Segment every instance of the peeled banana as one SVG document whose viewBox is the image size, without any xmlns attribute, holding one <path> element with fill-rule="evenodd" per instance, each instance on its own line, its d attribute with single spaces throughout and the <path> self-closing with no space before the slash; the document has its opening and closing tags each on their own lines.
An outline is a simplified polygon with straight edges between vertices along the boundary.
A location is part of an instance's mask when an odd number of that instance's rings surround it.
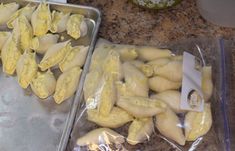
<svg viewBox="0 0 235 151">
<path fill-rule="evenodd" d="M 62 61 L 68 52 L 69 53 L 71 50 L 71 45 L 70 41 L 66 41 L 66 42 L 57 43 L 57 44 L 51 46 L 46 52 L 44 56 L 39 65 L 39 67 L 40 67 L 42 71 L 44 71 L 56 65 Z"/>
<path fill-rule="evenodd" d="M 151 96 L 150 98 L 157 99 L 158 99 L 162 101 L 168 105 L 175 113 L 184 113 L 185 111 L 181 109 L 180 110 L 181 95 L 179 91 L 171 90 L 167 90 Z"/>
<path fill-rule="evenodd" d="M 77 39 L 86 35 L 88 31 L 88 28 L 86 23 L 84 19 L 84 16 L 79 14 L 74 14 L 70 16 L 68 20 L 66 30 L 67 28 L 67 34 L 74 38 L 75 39 Z"/>
<path fill-rule="evenodd" d="M 118 101 L 117 102 L 117 106 L 121 107 L 122 108 L 128 112 L 132 115 L 139 118 L 148 117 L 150 117 L 165 111 L 167 106 L 166 104 L 160 101 L 156 101 L 156 100 L 143 97 L 130 97 L 125 96 L 127 97 L 119 97 Z"/>
<path fill-rule="evenodd" d="M 180 121 L 175 113 L 168 108 L 166 111 L 157 115 L 156 116 L 156 126 L 160 133 L 166 137 L 171 139 L 175 141 L 179 144 L 181 145 L 185 145 L 185 137 L 182 130 L 182 126 L 180 122 Z"/>
<path fill-rule="evenodd" d="M 19 6 L 20 5 L 14 2 L 12 3 L 5 4 L 1 3 L 0 6 L 0 25 L 3 25 L 7 23 L 12 15 L 18 10 Z"/>
<path fill-rule="evenodd" d="M 168 79 L 171 81 L 177 82 L 181 82 L 182 80 L 183 71 L 182 68 L 182 61 L 170 61 L 170 62 L 160 67 L 155 67 L 154 70 L 154 74 Z"/>
<path fill-rule="evenodd" d="M 127 88 L 137 96 L 148 97 L 148 91 L 149 89 L 148 84 L 148 80 L 146 76 L 134 66 L 131 64 L 127 62 L 123 64 L 124 77 L 126 84 Z"/>
<path fill-rule="evenodd" d="M 53 33 L 60 33 L 65 31 L 66 29 L 66 25 L 68 21 L 70 14 L 70 13 L 59 12 L 54 10 L 52 13 L 52 20 L 50 30 Z"/>
<path fill-rule="evenodd" d="M 56 80 L 53 74 L 49 69 L 47 72 L 37 72 L 37 74 L 35 78 L 34 78 L 30 84 L 32 90 L 39 98 L 44 99 L 48 97 L 54 93 L 56 85 Z"/>
<path fill-rule="evenodd" d="M 70 52 L 68 52 L 62 62 L 59 63 L 59 67 L 62 72 L 64 72 L 75 66 L 79 66 L 82 67 L 84 65 L 88 51 L 88 47 L 80 46 L 75 46 L 77 47 L 73 47 Z"/>
<path fill-rule="evenodd" d="M 7 73 L 5 74 L 13 75 L 15 71 L 16 67 L 16 65 L 21 55 L 21 50 L 19 45 L 19 41 L 16 39 L 11 35 L 6 42 L 3 47 L 1 52 L 1 56 L 3 67 L 3 72 Z"/>
<path fill-rule="evenodd" d="M 138 58 L 144 61 L 150 61 L 160 58 L 170 57 L 172 56 L 172 52 L 170 50 L 166 49 L 161 49 L 154 47 L 144 46 L 146 47 L 140 47 L 136 49 L 138 53 Z"/>
<path fill-rule="evenodd" d="M 57 104 L 61 104 L 62 102 L 72 96 L 75 92 L 79 83 L 80 77 L 82 70 L 81 71 L 80 67 L 76 66 L 65 72 L 60 75 L 57 81 L 55 93 L 53 97 L 54 97 L 54 99 Z"/>
<path fill-rule="evenodd" d="M 46 52 L 49 48 L 57 43 L 59 36 L 60 35 L 54 34 L 47 34 L 42 36 L 36 37 L 35 37 L 32 39 L 30 48 L 37 52 L 37 53 L 41 54 L 45 54 Z"/>
<path fill-rule="evenodd" d="M 149 118 L 135 119 L 131 124 L 129 127 L 128 132 L 127 142 L 132 145 L 137 145 L 135 144 L 141 143 L 145 140 L 147 139 L 149 140 L 152 133 L 154 129 L 154 125 L 151 117 Z"/>
<path fill-rule="evenodd" d="M 115 80 L 121 80 L 123 77 L 122 65 L 120 59 L 120 55 L 115 51 L 114 50 L 110 50 L 110 51 L 107 56 L 105 60 L 104 61 L 102 68 L 104 73 L 107 74 L 109 74 L 113 76 Z"/>
<path fill-rule="evenodd" d="M 132 121 L 133 119 L 133 117 L 132 116 L 122 109 L 117 107 L 113 107 L 111 111 L 108 116 L 104 116 L 100 115 L 99 114 L 98 110 L 90 109 L 87 110 L 88 118 L 88 120 L 93 122 L 100 126 L 104 127 L 113 128 L 117 128 L 122 126 L 128 122 Z"/>
<path fill-rule="evenodd" d="M 103 78 L 99 84 L 98 89 L 97 88 L 98 93 L 97 93 L 95 98 L 97 98 L 98 104 L 98 110 L 100 115 L 104 116 L 108 116 L 110 113 L 115 103 L 117 98 L 116 91 L 115 83 L 114 78 L 110 75 L 104 75 Z"/>
<path fill-rule="evenodd" d="M 125 141 L 124 137 L 116 132 L 108 128 L 99 128 L 94 130 L 93 130 L 89 132 L 85 135 L 79 138 L 76 143 L 77 145 L 82 146 L 90 145 L 95 144 L 116 144 L 116 145 L 124 143 Z"/>
<path fill-rule="evenodd" d="M 36 61 L 36 54 L 32 52 L 29 52 L 25 51 L 23 55 L 20 57 L 18 63 L 17 61 L 16 71 L 18 78 L 18 82 L 21 87 L 25 89 L 27 88 L 36 75 L 37 73 L 38 67 Z"/>
<path fill-rule="evenodd" d="M 50 28 L 51 24 L 51 14 L 49 4 L 48 4 L 44 2 L 42 2 L 33 13 L 31 18 L 31 22 L 33 29 L 33 34 L 36 36 L 41 36 L 46 34 Z"/>
<path fill-rule="evenodd" d="M 194 141 L 198 138 L 206 134 L 210 129 L 212 125 L 212 120 L 211 107 L 209 103 L 205 103 L 203 112 L 196 112 L 190 111 L 186 114 L 185 119 L 184 125 L 185 127 L 185 132 L 186 140 L 189 141 Z"/>
<path fill-rule="evenodd" d="M 18 10 L 12 15 L 11 16 L 9 19 L 9 21 L 7 23 L 8 28 L 10 28 L 10 29 L 14 27 L 13 23 L 15 19 L 22 15 L 26 17 L 29 22 L 31 19 L 31 17 L 36 7 L 34 6 L 32 6 L 29 4 L 24 7 Z"/>
<path fill-rule="evenodd" d="M 153 76 L 155 77 L 150 78 L 148 82 L 149 84 L 149 88 L 154 91 L 157 92 L 162 92 L 168 90 L 175 90 L 180 88 L 181 86 L 181 82 L 174 82 L 162 77 L 158 76 Z"/>
<path fill-rule="evenodd" d="M 202 89 L 204 96 L 204 100 L 207 101 L 211 98 L 213 92 L 213 88 L 212 75 L 212 67 L 210 66 L 206 66 L 202 68 Z"/>
</svg>

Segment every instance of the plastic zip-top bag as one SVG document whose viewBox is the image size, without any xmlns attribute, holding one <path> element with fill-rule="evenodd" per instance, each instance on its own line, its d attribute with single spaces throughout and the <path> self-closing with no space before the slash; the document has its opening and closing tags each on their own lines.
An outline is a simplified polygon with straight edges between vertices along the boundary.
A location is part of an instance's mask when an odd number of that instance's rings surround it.
<svg viewBox="0 0 235 151">
<path fill-rule="evenodd" d="M 79 151 L 88 150 L 100 150 L 104 151 L 117 150 L 149 150 L 179 150 L 183 151 L 190 150 L 199 150 L 216 151 L 229 150 L 230 146 L 228 120 L 226 109 L 226 69 L 225 59 L 226 53 L 223 48 L 223 41 L 218 39 L 197 38 L 183 41 L 173 42 L 161 48 L 146 46 L 121 45 L 113 44 L 105 40 L 100 39 L 97 44 L 90 62 L 90 67 L 85 79 L 83 90 L 83 98 L 80 103 L 76 118 L 68 145 L 67 150 Z"/>
</svg>

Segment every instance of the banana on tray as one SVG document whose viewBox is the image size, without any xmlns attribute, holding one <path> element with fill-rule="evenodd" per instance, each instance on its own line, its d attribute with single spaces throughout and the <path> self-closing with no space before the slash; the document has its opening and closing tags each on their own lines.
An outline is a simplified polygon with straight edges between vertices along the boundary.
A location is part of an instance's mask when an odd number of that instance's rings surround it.
<svg viewBox="0 0 235 151">
<path fill-rule="evenodd" d="M 42 71 L 44 71 L 58 64 L 63 60 L 67 53 L 69 53 L 71 50 L 71 44 L 69 40 L 65 42 L 58 43 L 49 47 L 42 59 L 39 65 L 39 67 L 40 67 Z"/>
<path fill-rule="evenodd" d="M 31 17 L 31 22 L 33 29 L 33 34 L 36 36 L 41 36 L 46 34 L 50 28 L 51 26 L 51 13 L 50 9 L 49 4 L 48 4 L 44 2 L 42 2 L 33 13 Z"/>
<path fill-rule="evenodd" d="M 31 19 L 31 17 L 36 7 L 31 5 L 32 4 L 29 4 L 24 7 L 18 10 L 12 15 L 11 16 L 9 19 L 9 21 L 7 23 L 8 28 L 12 29 L 14 27 L 13 23 L 15 19 L 22 15 L 26 17 L 29 22 Z"/>
<path fill-rule="evenodd" d="M 86 24 L 85 19 L 83 15 L 78 14 L 74 14 L 70 16 L 68 20 L 66 30 L 67 28 L 67 34 L 71 36 L 72 38 L 77 39 L 81 37 L 85 37 L 83 36 L 87 35 L 88 29 L 87 22 Z"/>
<path fill-rule="evenodd" d="M 181 145 L 185 145 L 185 137 L 183 133 L 182 127 L 183 127 L 179 119 L 175 113 L 169 108 L 166 111 L 157 115 L 156 116 L 156 123 L 155 121 L 156 126 L 160 133 L 166 137 L 171 139 L 175 141 L 176 142 Z"/>
<path fill-rule="evenodd" d="M 148 97 L 149 86 L 148 85 L 148 80 L 146 76 L 134 66 L 131 63 L 127 62 L 123 64 L 124 77 L 126 84 L 126 85 L 128 89 L 129 90 L 137 96 Z"/>
<path fill-rule="evenodd" d="M 16 65 L 21 55 L 21 49 L 19 44 L 19 40 L 14 38 L 12 35 L 11 35 L 6 42 L 3 47 L 1 52 L 1 56 L 3 68 L 3 72 L 4 72 L 9 75 L 13 75 L 15 71 L 16 67 Z"/>
<path fill-rule="evenodd" d="M 33 38 L 31 42 L 30 48 L 37 52 L 37 53 L 41 54 L 45 54 L 46 52 L 51 46 L 56 44 L 59 38 L 59 35 L 55 34 L 44 34 L 46 35 L 35 37 Z"/>
<path fill-rule="evenodd" d="M 25 51 L 24 53 L 19 59 L 17 63 L 16 70 L 17 75 L 18 79 L 18 82 L 21 87 L 25 89 L 27 88 L 36 75 L 37 74 L 38 66 L 36 62 L 36 53 L 31 52 L 29 51 Z"/>
<path fill-rule="evenodd" d="M 38 70 L 36 77 L 31 81 L 30 85 L 32 90 L 39 98 L 44 99 L 48 97 L 54 93 L 56 85 L 56 80 L 53 74 L 49 69 L 47 72 L 39 72 Z"/>
<path fill-rule="evenodd" d="M 131 96 L 127 97 L 128 96 L 124 97 L 119 97 L 118 101 L 117 102 L 117 106 L 125 110 L 129 113 L 135 117 L 141 118 L 146 117 L 150 117 L 165 111 L 167 106 L 166 104 L 160 101 L 156 101 L 155 99 L 151 99 L 143 97 L 135 97 L 137 96 L 129 97 Z"/>
<path fill-rule="evenodd" d="M 146 140 L 149 140 L 151 135 L 152 134 L 154 130 L 154 126 L 153 121 L 151 116 L 150 118 L 146 118 L 136 119 L 130 124 L 128 131 L 127 142 L 132 145 L 137 145 L 135 144 L 141 143 Z"/>
<path fill-rule="evenodd" d="M 5 4 L 1 3 L 0 6 L 0 25 L 3 25 L 7 23 L 12 15 L 18 10 L 19 6 L 20 5 L 14 2 L 12 3 Z"/>
<path fill-rule="evenodd" d="M 104 116 L 100 115 L 99 114 L 98 110 L 94 109 L 88 109 L 87 112 L 88 116 L 88 120 L 93 122 L 100 126 L 105 127 L 112 128 L 116 128 L 120 127 L 129 122 L 133 120 L 133 118 L 129 113 L 122 109 L 117 107 L 113 107 L 111 111 L 108 116 Z"/>
<path fill-rule="evenodd" d="M 53 33 L 60 33 L 66 31 L 66 27 L 69 17 L 70 17 L 70 13 L 59 12 L 54 10 L 52 13 L 52 20 L 50 30 Z"/>
<path fill-rule="evenodd" d="M 56 85 L 55 94 L 53 95 L 54 99 L 57 104 L 60 104 L 67 99 L 72 96 L 75 92 L 79 83 L 80 77 L 82 70 L 79 66 L 76 66 L 61 74 L 58 79 Z"/>
<path fill-rule="evenodd" d="M 186 140 L 189 141 L 194 141 L 198 138 L 206 134 L 210 129 L 212 125 L 212 119 L 211 106 L 209 103 L 205 103 L 203 112 L 196 112 L 190 111 L 186 114 L 184 124 L 185 128 L 185 132 Z"/>
</svg>

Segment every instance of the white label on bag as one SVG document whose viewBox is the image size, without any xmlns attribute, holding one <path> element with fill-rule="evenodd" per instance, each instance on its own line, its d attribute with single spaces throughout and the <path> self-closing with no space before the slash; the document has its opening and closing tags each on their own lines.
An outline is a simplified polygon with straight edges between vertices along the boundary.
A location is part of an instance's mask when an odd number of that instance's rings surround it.
<svg viewBox="0 0 235 151">
<path fill-rule="evenodd" d="M 67 3 L 67 0 L 48 0 L 52 2 Z"/>
<path fill-rule="evenodd" d="M 187 52 L 184 52 L 183 57 L 183 77 L 182 84 L 181 99 L 180 108 L 183 110 L 187 110 L 201 112 L 203 111 L 204 103 L 203 95 L 202 91 L 201 86 L 202 77 L 200 69 L 200 64 L 198 64 L 196 57 Z"/>
</svg>

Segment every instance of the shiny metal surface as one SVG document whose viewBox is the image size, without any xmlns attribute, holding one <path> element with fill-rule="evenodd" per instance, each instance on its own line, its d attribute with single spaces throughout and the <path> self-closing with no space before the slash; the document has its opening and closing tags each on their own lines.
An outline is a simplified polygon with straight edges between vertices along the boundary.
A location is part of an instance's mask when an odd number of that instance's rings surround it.
<svg viewBox="0 0 235 151">
<path fill-rule="evenodd" d="M 87 69 L 88 71 L 89 62 L 94 46 L 99 26 L 101 21 L 100 12 L 96 9 L 91 7 L 76 5 L 58 3 L 48 2 L 51 6 L 51 10 L 56 9 L 56 10 L 69 11 L 73 13 L 79 13 L 85 15 L 89 30 L 88 35 L 78 40 L 72 40 L 72 45 L 90 45 L 87 58 L 76 94 L 74 97 L 69 99 L 60 105 L 55 104 L 53 98 L 50 97 L 45 100 L 41 100 L 32 93 L 30 89 L 24 90 L 18 85 L 16 76 L 11 77 L 4 74 L 0 62 L 0 151 L 57 151 L 55 150 L 61 151 L 65 150 L 73 123 L 82 91 L 82 87 Z M 17 2 L 22 6 L 24 6 L 30 2 L 35 5 L 39 5 L 39 1 L 21 0 L 1 0 L 2 3 Z M 6 27 L 0 26 L 0 31 L 8 30 Z M 61 34 L 67 39 L 70 38 L 65 34 Z"/>
</svg>

